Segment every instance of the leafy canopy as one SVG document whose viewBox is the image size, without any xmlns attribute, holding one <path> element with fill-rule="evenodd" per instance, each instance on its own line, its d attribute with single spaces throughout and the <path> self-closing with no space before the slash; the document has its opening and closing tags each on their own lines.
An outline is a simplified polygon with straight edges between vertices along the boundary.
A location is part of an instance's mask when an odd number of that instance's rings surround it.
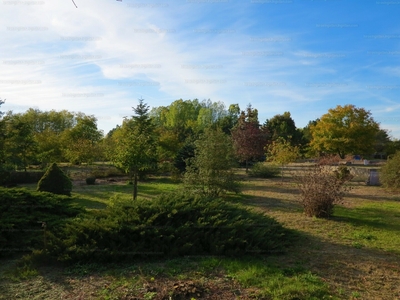
<svg viewBox="0 0 400 300">
<path fill-rule="evenodd" d="M 337 154 L 343 159 L 348 154 L 370 154 L 374 152 L 375 137 L 379 129 L 378 123 L 374 121 L 370 112 L 362 108 L 358 108 L 353 105 L 347 105 L 343 106 L 338 105 L 335 109 L 329 109 L 328 113 L 323 115 L 319 121 L 313 126 L 311 126 L 312 140 L 310 145 L 313 150 L 321 153 Z"/>
</svg>

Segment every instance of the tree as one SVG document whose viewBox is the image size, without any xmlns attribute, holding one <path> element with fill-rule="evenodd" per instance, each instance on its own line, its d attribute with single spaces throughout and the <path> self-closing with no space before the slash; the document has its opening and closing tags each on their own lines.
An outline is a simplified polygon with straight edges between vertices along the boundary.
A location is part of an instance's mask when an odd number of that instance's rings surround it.
<svg viewBox="0 0 400 300">
<path fill-rule="evenodd" d="M 23 118 L 20 114 L 12 114 L 12 112 L 8 112 L 4 119 L 5 125 L 5 134 L 6 136 L 4 141 L 5 157 L 6 161 L 17 167 L 22 167 L 26 172 L 28 165 L 34 161 L 36 156 L 37 143 L 34 139 L 34 134 L 32 126 L 27 122 Z"/>
<path fill-rule="evenodd" d="M 133 181 L 133 200 L 137 199 L 139 172 L 153 168 L 156 163 L 156 140 L 154 134 L 154 127 L 151 122 L 148 112 L 149 109 L 147 105 L 143 103 L 143 99 L 139 99 L 139 103 L 137 107 L 132 109 L 135 111 L 136 115 L 129 119 L 125 119 L 121 128 L 116 129 L 112 136 L 115 143 L 113 156 L 113 160 L 117 167 L 119 167 L 125 170 Z"/>
<path fill-rule="evenodd" d="M 9 173 L 8 174 L 7 162 L 5 156 L 5 141 L 6 133 L 5 122 L 2 117 L 3 117 L 4 112 L 0 111 L 0 184 L 1 184 L 5 182 L 7 178 Z M 5 102 L 5 100 L 0 100 L 0 108 Z"/>
<path fill-rule="evenodd" d="M 103 135 L 102 131 L 98 130 L 97 125 L 97 119 L 93 116 L 87 116 L 83 113 L 79 113 L 76 117 L 76 124 L 73 128 L 64 131 L 63 135 L 63 139 L 65 146 L 65 156 L 70 162 L 75 163 L 92 163 L 95 159 L 98 154 L 98 149 L 97 145 L 101 139 Z"/>
<path fill-rule="evenodd" d="M 266 130 L 260 127 L 258 120 L 258 112 L 249 105 L 246 112 L 242 111 L 236 126 L 232 130 L 232 136 L 234 149 L 237 157 L 241 162 L 245 162 L 246 166 L 246 174 L 248 171 L 248 162 L 252 160 L 260 160 L 264 155 L 264 149 L 268 141 L 267 134 Z"/>
<path fill-rule="evenodd" d="M 263 127 L 267 129 L 268 135 L 270 140 L 275 141 L 279 139 L 283 139 L 290 142 L 292 145 L 296 145 L 300 143 L 301 137 L 301 132 L 296 128 L 295 123 L 291 116 L 290 112 L 285 112 L 281 115 L 276 115 L 270 119 L 266 120 Z"/>
<path fill-rule="evenodd" d="M 281 165 L 281 176 L 283 180 L 283 172 L 284 166 L 292 162 L 296 161 L 300 155 L 300 150 L 298 146 L 292 146 L 289 141 L 284 139 L 283 137 L 272 142 L 267 148 L 267 160 Z"/>
<path fill-rule="evenodd" d="M 238 186 L 234 178 L 234 174 L 232 168 L 235 164 L 235 161 L 231 138 L 220 129 L 207 129 L 195 143 L 195 156 L 188 162 L 184 176 L 184 181 L 185 185 L 188 189 L 193 190 L 198 193 L 212 197 L 216 197 L 227 191 L 238 192 Z"/>
<path fill-rule="evenodd" d="M 330 154 L 337 153 L 343 160 L 347 154 L 355 154 L 368 155 L 373 153 L 376 139 L 376 135 L 379 130 L 379 126 L 372 117 L 370 112 L 362 108 L 357 108 L 353 105 L 347 105 L 343 106 L 338 105 L 335 109 L 329 109 L 328 113 L 323 115 L 316 125 L 311 127 L 312 139 L 310 145 L 313 150 Z"/>
</svg>

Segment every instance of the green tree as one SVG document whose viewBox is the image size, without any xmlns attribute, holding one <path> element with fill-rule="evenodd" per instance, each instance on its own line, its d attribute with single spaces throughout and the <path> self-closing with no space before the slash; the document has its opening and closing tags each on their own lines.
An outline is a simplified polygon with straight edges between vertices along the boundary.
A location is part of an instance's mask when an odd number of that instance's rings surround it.
<svg viewBox="0 0 400 300">
<path fill-rule="evenodd" d="M 129 119 L 125 119 L 121 127 L 115 130 L 112 137 L 115 143 L 113 155 L 113 160 L 116 166 L 125 170 L 133 181 L 133 200 L 137 200 L 138 186 L 138 178 L 140 172 L 153 168 L 156 163 L 156 152 L 157 142 L 154 133 L 154 127 L 151 122 L 148 112 L 149 108 L 147 104 L 143 103 L 143 99 L 139 99 L 139 103 L 137 107 L 133 109 L 136 115 Z"/>
<path fill-rule="evenodd" d="M 4 112 L 0 111 L 0 184 L 3 184 L 7 179 L 8 171 L 6 158 L 5 153 L 5 143 L 6 133 L 5 122 L 3 119 Z M 0 100 L 0 108 L 5 102 L 5 100 Z"/>
<path fill-rule="evenodd" d="M 37 144 L 34 138 L 34 134 L 32 126 L 27 122 L 23 118 L 20 114 L 13 114 L 10 112 L 4 117 L 5 127 L 5 134 L 6 136 L 4 141 L 5 157 L 6 161 L 17 167 L 22 167 L 26 172 L 28 165 L 35 161 L 36 155 Z"/>
<path fill-rule="evenodd" d="M 338 154 L 343 160 L 347 154 L 355 154 L 368 155 L 373 153 L 377 134 L 379 130 L 379 125 L 372 117 L 370 112 L 362 108 L 358 108 L 353 105 L 347 105 L 343 106 L 338 105 L 335 109 L 329 109 L 328 113 L 322 116 L 315 126 L 311 126 L 312 138 L 310 145 L 313 150 L 317 152 L 321 152 L 331 154 Z"/>
<path fill-rule="evenodd" d="M 300 150 L 298 146 L 292 146 L 291 143 L 283 138 L 281 138 L 272 142 L 267 148 L 267 160 L 271 162 L 276 163 L 281 165 L 281 176 L 283 180 L 283 174 L 284 166 L 290 163 L 295 161 L 299 158 L 300 154 Z"/>
<path fill-rule="evenodd" d="M 267 129 L 268 135 L 270 140 L 274 141 L 278 139 L 283 139 L 291 142 L 292 145 L 296 145 L 300 143 L 301 139 L 301 131 L 296 128 L 295 123 L 291 116 L 290 112 L 285 112 L 281 115 L 276 115 L 268 120 L 264 123 L 263 127 Z"/>
<path fill-rule="evenodd" d="M 210 128 L 205 131 L 195 143 L 195 156 L 190 161 L 186 168 L 184 175 L 184 183 L 187 188 L 201 194 L 212 197 L 216 197 L 228 191 L 238 192 L 238 186 L 235 180 L 232 168 L 235 166 L 235 159 L 232 145 L 231 138 L 220 129 L 215 130 Z"/>
<path fill-rule="evenodd" d="M 76 117 L 76 124 L 73 128 L 63 131 L 63 140 L 65 147 L 65 156 L 70 162 L 75 163 L 92 163 L 96 158 L 99 154 L 99 149 L 98 145 L 103 135 L 102 131 L 98 130 L 97 125 L 97 119 L 93 116 L 88 116 L 82 113 L 78 113 Z"/>
</svg>

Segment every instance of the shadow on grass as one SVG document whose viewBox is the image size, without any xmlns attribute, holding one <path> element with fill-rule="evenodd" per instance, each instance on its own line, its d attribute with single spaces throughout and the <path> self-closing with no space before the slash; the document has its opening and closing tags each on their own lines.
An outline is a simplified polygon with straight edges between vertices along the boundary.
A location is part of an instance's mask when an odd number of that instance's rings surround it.
<svg viewBox="0 0 400 300">
<path fill-rule="evenodd" d="M 331 220 L 337 222 L 344 222 L 349 223 L 355 226 L 364 226 L 381 229 L 388 230 L 396 232 L 400 232 L 400 211 L 394 212 L 389 209 L 381 209 L 370 207 L 362 207 L 349 209 L 347 208 L 342 208 L 338 206 L 335 209 L 335 215 L 331 217 Z"/>
</svg>

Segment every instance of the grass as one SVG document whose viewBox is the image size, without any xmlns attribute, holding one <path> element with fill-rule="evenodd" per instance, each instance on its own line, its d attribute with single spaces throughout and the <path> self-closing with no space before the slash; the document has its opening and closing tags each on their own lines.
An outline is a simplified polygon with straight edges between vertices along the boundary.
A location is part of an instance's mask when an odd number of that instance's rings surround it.
<svg viewBox="0 0 400 300">
<path fill-rule="evenodd" d="M 308 218 L 303 214 L 296 187 L 289 172 L 285 172 L 285 178 L 267 179 L 248 178 L 242 169 L 237 171 L 242 181 L 243 193 L 239 195 L 230 195 L 229 199 L 264 212 L 300 234 L 300 240 L 287 254 L 278 256 L 229 258 L 225 257 L 186 257 L 177 259 L 137 262 L 121 265 L 77 265 L 67 268 L 45 266 L 34 268 L 30 266 L 17 266 L 8 260 L 0 269 L 0 288 L 3 292 L 0 299 L 53 299 L 61 297 L 79 299 L 157 299 L 179 298 L 178 288 L 196 289 L 201 296 L 189 295 L 186 299 L 207 299 L 205 295 L 214 295 L 217 299 L 400 299 L 400 197 L 395 193 L 386 191 L 378 186 L 366 186 L 361 174 L 350 183 L 352 190 L 335 209 L 333 217 L 329 219 Z M 93 209 L 102 209 L 108 202 L 111 196 L 131 198 L 132 187 L 124 179 L 118 182 L 110 183 L 101 181 L 93 186 L 75 183 L 73 193 L 77 202 Z M 159 177 L 139 184 L 139 196 L 150 199 L 157 194 L 175 190 L 180 185 L 165 177 Z M 291 168 L 292 173 L 302 167 L 295 163 Z"/>
</svg>

